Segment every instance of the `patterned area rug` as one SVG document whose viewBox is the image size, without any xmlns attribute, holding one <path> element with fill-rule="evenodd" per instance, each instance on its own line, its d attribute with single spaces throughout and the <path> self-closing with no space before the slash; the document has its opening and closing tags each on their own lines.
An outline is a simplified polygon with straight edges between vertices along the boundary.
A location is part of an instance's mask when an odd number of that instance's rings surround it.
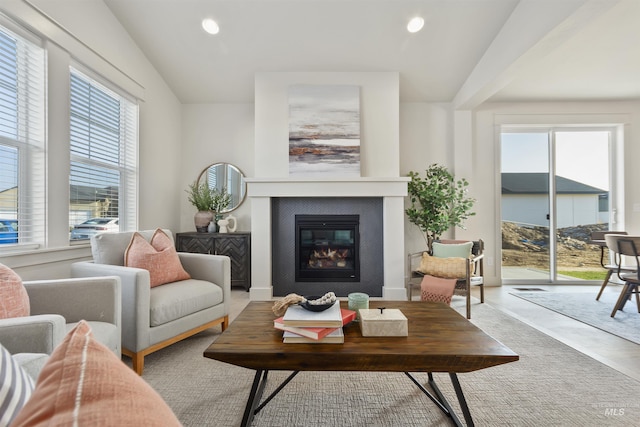
<svg viewBox="0 0 640 427">
<path fill-rule="evenodd" d="M 628 340 L 635 343 L 640 344 L 640 314 L 637 309 L 635 298 L 627 302 L 623 311 L 618 311 L 614 318 L 609 317 L 619 295 L 615 293 L 603 293 L 599 301 L 595 301 L 596 292 L 586 293 L 525 292 L 512 292 L 511 294 L 594 327 Z"/>
<path fill-rule="evenodd" d="M 640 417 L 637 395 L 640 383 L 604 365 L 486 304 L 473 303 L 473 322 L 520 355 L 519 361 L 471 373 L 459 374 L 459 378 L 477 426 L 626 426 L 635 424 Z M 450 426 L 451 422 L 402 373 L 303 372 L 293 379 L 254 419 L 253 426 Z M 145 360 L 144 378 L 160 393 L 185 426 L 239 426 L 255 372 L 202 357 L 207 346 L 219 336 L 219 329 L 214 328 L 148 356 Z M 447 397 L 453 402 L 455 394 L 446 374 L 435 374 L 436 379 Z M 270 372 L 265 397 L 269 394 L 290 372 Z M 453 304 L 459 312 L 464 312 L 464 298 L 455 297 Z M 416 374 L 421 381 L 426 381 L 426 374 Z M 455 411 L 460 414 L 458 405 L 454 404 Z"/>
</svg>

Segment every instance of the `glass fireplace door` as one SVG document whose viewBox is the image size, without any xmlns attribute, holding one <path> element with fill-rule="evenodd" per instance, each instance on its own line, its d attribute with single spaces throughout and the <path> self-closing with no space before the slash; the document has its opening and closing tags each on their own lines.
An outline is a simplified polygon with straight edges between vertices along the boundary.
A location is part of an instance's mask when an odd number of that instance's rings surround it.
<svg viewBox="0 0 640 427">
<path fill-rule="evenodd" d="M 296 215 L 296 281 L 316 281 L 320 282 L 339 281 L 359 281 L 359 250 L 358 215 Z"/>
</svg>

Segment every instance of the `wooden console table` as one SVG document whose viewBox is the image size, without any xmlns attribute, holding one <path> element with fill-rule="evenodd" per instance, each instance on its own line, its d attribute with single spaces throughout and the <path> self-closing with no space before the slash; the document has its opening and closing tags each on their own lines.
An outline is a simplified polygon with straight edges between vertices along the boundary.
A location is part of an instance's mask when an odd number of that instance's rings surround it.
<svg viewBox="0 0 640 427">
<path fill-rule="evenodd" d="M 231 261 L 231 286 L 241 287 L 248 291 L 251 284 L 250 238 L 251 232 L 217 233 L 206 233 L 186 232 L 186 233 L 176 233 L 176 251 L 220 255 L 229 256 Z"/>
</svg>

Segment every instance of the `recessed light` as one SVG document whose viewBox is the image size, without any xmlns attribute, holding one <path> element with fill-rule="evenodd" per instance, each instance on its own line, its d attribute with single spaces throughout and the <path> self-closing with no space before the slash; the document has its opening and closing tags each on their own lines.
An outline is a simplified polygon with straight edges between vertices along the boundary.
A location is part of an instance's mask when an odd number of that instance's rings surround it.
<svg viewBox="0 0 640 427">
<path fill-rule="evenodd" d="M 407 30 L 412 33 L 415 33 L 419 31 L 423 28 L 424 24 L 424 20 L 422 17 L 416 16 L 410 20 L 407 26 Z"/>
<path fill-rule="evenodd" d="M 210 18 L 205 18 L 207 19 L 203 19 L 202 24 L 203 29 L 208 33 L 214 35 L 219 33 L 219 27 L 215 20 L 214 20 Z"/>
</svg>

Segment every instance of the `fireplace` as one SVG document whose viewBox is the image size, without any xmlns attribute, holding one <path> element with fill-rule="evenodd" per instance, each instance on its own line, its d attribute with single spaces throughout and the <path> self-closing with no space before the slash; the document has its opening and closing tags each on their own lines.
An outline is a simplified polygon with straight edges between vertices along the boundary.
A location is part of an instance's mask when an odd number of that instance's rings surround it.
<svg viewBox="0 0 640 427">
<path fill-rule="evenodd" d="M 359 215 L 295 215 L 295 263 L 295 281 L 300 282 L 336 282 L 349 281 L 358 282 L 360 278 L 359 249 Z"/>
<path fill-rule="evenodd" d="M 345 297 L 352 292 L 363 292 L 373 297 L 383 297 L 388 300 L 406 300 L 404 236 L 402 229 L 408 178 L 314 179 L 293 181 L 287 178 L 247 178 L 247 193 L 251 203 L 251 253 L 252 271 L 251 300 L 267 301 L 293 293 L 304 295 L 322 295 L 328 291 L 334 291 L 337 296 Z M 334 282 L 308 281 L 297 281 L 295 275 L 295 215 L 359 215 L 359 246 L 360 281 L 343 280 Z"/>
<path fill-rule="evenodd" d="M 273 296 L 285 296 L 292 292 L 302 295 L 321 295 L 332 290 L 338 297 L 345 297 L 352 292 L 363 292 L 373 296 L 381 296 L 384 277 L 383 253 L 384 247 L 383 232 L 383 198 L 368 197 L 348 198 L 322 197 L 286 197 L 271 199 L 272 236 L 271 253 Z M 332 262 L 329 250 L 333 251 L 349 249 L 350 253 L 342 252 L 345 260 L 339 260 L 335 253 Z M 318 252 L 314 259 L 314 251 Z M 309 259 L 313 265 L 309 267 Z"/>
</svg>

